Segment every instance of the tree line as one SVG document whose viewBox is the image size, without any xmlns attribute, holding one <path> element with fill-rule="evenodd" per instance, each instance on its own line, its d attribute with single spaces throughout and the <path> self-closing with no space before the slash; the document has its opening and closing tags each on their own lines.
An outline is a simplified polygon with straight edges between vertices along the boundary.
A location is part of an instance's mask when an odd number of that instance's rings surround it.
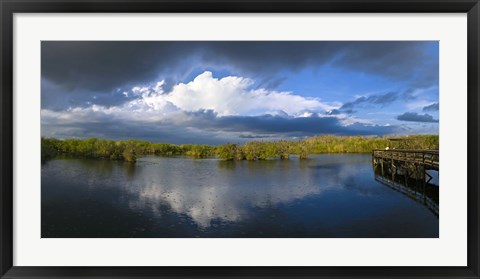
<svg viewBox="0 0 480 279">
<path fill-rule="evenodd" d="M 62 154 L 86 158 L 97 158 L 135 162 L 137 158 L 145 155 L 176 156 L 182 155 L 194 158 L 203 158 L 214 157 L 224 160 L 264 160 L 273 158 L 288 159 L 290 155 L 297 155 L 301 159 L 306 159 L 309 154 L 334 153 L 368 153 L 375 149 L 393 148 L 408 149 L 439 149 L 439 135 L 420 135 L 396 137 L 394 141 L 389 137 L 338 136 L 332 135 L 322 135 L 307 138 L 297 141 L 280 140 L 276 141 L 253 141 L 242 144 L 229 143 L 216 146 L 211 145 L 185 144 L 180 145 L 164 143 L 155 143 L 136 140 L 119 141 L 93 138 L 87 139 L 67 139 L 61 140 L 53 138 L 41 138 L 41 157 L 43 162 L 56 156 Z"/>
</svg>

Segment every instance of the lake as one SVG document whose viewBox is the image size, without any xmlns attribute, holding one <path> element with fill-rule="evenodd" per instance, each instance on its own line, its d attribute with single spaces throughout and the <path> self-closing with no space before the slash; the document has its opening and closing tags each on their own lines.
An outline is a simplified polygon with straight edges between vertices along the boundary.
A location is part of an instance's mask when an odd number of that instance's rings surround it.
<svg viewBox="0 0 480 279">
<path fill-rule="evenodd" d="M 257 238 L 268 237 L 291 238 L 314 237 L 352 238 L 415 237 L 439 237 L 439 218 L 423 205 L 375 180 L 369 154 L 325 154 L 311 156 L 305 161 L 293 156 L 288 160 L 244 161 L 222 161 L 215 159 L 192 159 L 184 157 L 162 157 L 154 156 L 139 158 L 135 164 L 105 160 L 60 158 L 49 161 L 42 165 L 42 194 L 41 198 L 42 238 L 89 238 L 93 237 L 112 238 L 138 237 L 142 238 L 169 237 L 183 238 L 198 237 L 244 237 Z"/>
</svg>

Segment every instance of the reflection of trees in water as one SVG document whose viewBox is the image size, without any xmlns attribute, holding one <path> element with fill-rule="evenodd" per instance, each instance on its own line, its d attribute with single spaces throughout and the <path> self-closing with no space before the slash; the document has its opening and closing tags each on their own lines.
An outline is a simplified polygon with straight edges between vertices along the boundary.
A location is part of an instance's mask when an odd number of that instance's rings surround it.
<svg viewBox="0 0 480 279">
<path fill-rule="evenodd" d="M 236 161 L 231 160 L 225 161 L 227 160 L 218 160 L 217 162 L 217 166 L 221 169 L 233 170 L 235 167 Z"/>
<path fill-rule="evenodd" d="M 132 178 L 136 175 L 135 174 L 137 168 L 135 164 L 136 163 L 128 162 L 123 162 L 123 170 L 127 177 Z"/>
<path fill-rule="evenodd" d="M 289 160 L 275 159 L 266 159 L 268 160 L 246 161 L 237 161 L 231 160 L 227 161 L 221 160 L 216 161 L 218 168 L 223 169 L 227 169 L 232 170 L 240 166 L 246 166 L 249 171 L 254 173 L 256 172 L 276 169 L 285 170 L 290 168 L 294 166 L 296 167 L 300 166 L 300 168 L 308 166 L 308 159 L 304 160 L 300 160 L 297 162 L 293 162 Z"/>
<path fill-rule="evenodd" d="M 125 173 L 128 178 L 133 178 L 138 167 L 133 162 L 116 161 L 96 159 L 76 159 L 65 157 L 64 158 L 65 161 L 72 164 L 78 164 L 82 166 L 80 167 L 91 175 L 88 176 L 93 176 L 93 175 L 101 177 L 108 176 L 112 175 L 117 169 L 120 166 L 121 171 Z"/>
<path fill-rule="evenodd" d="M 77 169 L 74 165 L 79 165 L 82 167 L 78 169 L 83 170 L 89 174 L 89 176 L 101 176 L 99 177 L 107 176 L 111 176 L 114 171 L 114 169 L 118 162 L 108 160 L 86 159 L 77 159 L 70 156 L 61 157 L 63 161 L 67 163 L 67 165 L 71 165 Z"/>
</svg>

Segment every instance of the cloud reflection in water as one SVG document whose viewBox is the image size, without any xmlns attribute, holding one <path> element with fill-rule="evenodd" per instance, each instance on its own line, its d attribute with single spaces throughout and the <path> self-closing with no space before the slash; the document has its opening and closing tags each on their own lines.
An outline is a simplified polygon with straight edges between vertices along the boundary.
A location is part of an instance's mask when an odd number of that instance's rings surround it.
<svg viewBox="0 0 480 279">
<path fill-rule="evenodd" d="M 163 213 L 158 205 L 167 204 L 173 212 L 188 215 L 200 228 L 208 228 L 214 219 L 223 222 L 235 222 L 249 217 L 250 208 L 266 208 L 291 203 L 309 196 L 318 195 L 331 187 L 344 187 L 344 181 L 355 176 L 361 170 L 354 164 L 336 164 L 328 161 L 321 165 L 315 160 L 300 161 L 296 159 L 249 162 L 228 162 L 213 160 L 187 160 L 179 158 L 168 158 L 148 157 L 137 161 L 137 170 L 134 183 L 124 185 L 125 190 L 129 193 L 129 205 L 132 210 L 151 210 L 157 215 Z"/>
</svg>

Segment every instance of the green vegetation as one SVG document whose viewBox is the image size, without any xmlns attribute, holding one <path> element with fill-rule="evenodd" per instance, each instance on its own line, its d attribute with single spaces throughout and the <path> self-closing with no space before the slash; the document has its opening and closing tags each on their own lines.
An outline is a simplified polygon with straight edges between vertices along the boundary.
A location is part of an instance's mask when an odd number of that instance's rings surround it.
<svg viewBox="0 0 480 279">
<path fill-rule="evenodd" d="M 237 145 L 228 143 L 230 144 L 228 144 L 222 145 L 217 147 L 216 154 L 216 155 L 219 159 L 226 160 L 232 160 L 237 159 L 237 149 Z M 243 156 L 239 156 L 241 157 L 238 157 L 239 160 L 243 159 Z"/>
<path fill-rule="evenodd" d="M 58 145 L 60 141 L 56 139 L 46 139 L 42 137 L 41 142 L 41 162 L 43 163 L 50 159 L 54 158 L 58 153 Z"/>
<path fill-rule="evenodd" d="M 298 141 L 284 141 L 286 140 L 268 142 L 258 141 L 252 141 L 239 145 L 231 143 L 217 146 L 189 144 L 180 145 L 161 143 L 154 143 L 136 140 L 118 141 L 100 139 L 94 138 L 82 140 L 78 139 L 69 139 L 61 140 L 50 138 L 41 138 L 42 156 L 42 163 L 60 154 L 67 154 L 75 157 L 94 158 L 135 162 L 138 156 L 152 155 L 169 156 L 185 155 L 194 158 L 216 157 L 223 160 L 265 160 L 271 158 L 289 159 L 290 154 L 298 155 L 300 159 L 306 159 L 309 154 L 334 153 L 368 153 L 375 149 L 393 148 L 400 149 L 439 149 L 439 135 L 425 135 L 405 136 L 393 138 L 389 137 L 372 137 L 321 135 Z"/>
<path fill-rule="evenodd" d="M 183 149 L 183 154 L 195 158 L 202 158 L 211 157 L 215 156 L 216 147 L 207 145 L 198 145 L 189 144 L 185 145 L 180 145 L 182 151 Z"/>
</svg>

